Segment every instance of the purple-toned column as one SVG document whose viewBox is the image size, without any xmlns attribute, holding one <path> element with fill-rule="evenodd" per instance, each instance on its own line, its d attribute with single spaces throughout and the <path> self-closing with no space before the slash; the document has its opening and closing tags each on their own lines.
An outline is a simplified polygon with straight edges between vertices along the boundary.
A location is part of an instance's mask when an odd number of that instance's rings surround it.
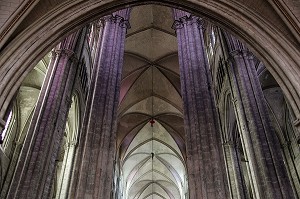
<svg viewBox="0 0 300 199">
<path fill-rule="evenodd" d="M 229 69 L 231 73 L 231 78 L 233 89 L 234 98 L 237 100 L 236 107 L 236 111 L 237 117 L 240 123 L 240 130 L 243 147 L 249 162 L 249 168 L 250 177 L 253 182 L 254 194 L 256 199 L 291 199 L 295 198 L 294 192 L 287 173 L 284 162 L 280 144 L 268 114 L 268 110 L 257 74 L 255 66 L 256 60 L 252 53 L 239 41 L 227 32 L 224 33 L 229 53 Z"/>
<path fill-rule="evenodd" d="M 52 52 L 52 56 L 36 107 L 27 136 L 24 142 L 23 146 L 15 172 L 8 194 L 7 198 L 14 199 L 50 198 L 52 182 L 54 175 L 55 161 L 58 155 L 64 133 L 65 123 L 66 125 L 68 111 L 71 103 L 72 90 L 75 79 L 77 60 L 73 52 L 77 43 L 80 33 L 76 32 L 69 36 L 56 46 Z"/>
<path fill-rule="evenodd" d="M 86 135 L 82 157 L 76 157 L 81 159 L 81 163 L 75 197 L 77 199 L 92 199 L 96 198 L 107 199 L 111 198 L 113 177 L 114 162 L 116 149 L 116 143 L 117 111 L 119 99 L 121 76 L 123 62 L 125 38 L 126 32 L 129 25 L 128 21 L 129 17 L 130 9 L 125 9 L 116 12 L 109 16 L 103 18 L 104 24 L 102 35 L 102 40 L 95 61 L 96 75 L 94 75 L 92 81 L 93 87 L 89 97 L 91 101 L 90 109 L 86 115 Z"/>
<path fill-rule="evenodd" d="M 79 132 L 80 136 L 79 135 L 77 150 L 76 148 L 75 155 L 76 153 L 71 180 L 71 185 L 69 189 L 68 197 L 71 198 L 75 198 L 75 196 L 79 182 L 79 178 L 81 167 L 83 155 L 83 153 L 85 149 L 85 143 L 87 135 L 87 129 L 89 124 L 90 118 L 90 114 L 92 109 L 93 95 L 95 86 L 95 82 L 97 73 L 99 67 L 93 67 L 91 80 L 91 82 L 88 89 L 87 99 L 85 103 L 85 105 L 82 126 Z M 103 31 L 104 27 L 104 21 L 100 19 L 97 24 L 99 25 L 97 31 L 98 35 L 97 36 L 96 47 L 94 55 L 95 59 L 94 58 L 93 63 L 97 61 L 99 59 L 99 55 L 101 50 L 102 40 Z"/>
<path fill-rule="evenodd" d="M 225 169 L 225 165 L 221 155 L 221 135 L 218 131 L 218 125 L 216 121 L 215 108 L 210 87 L 210 80 L 207 59 L 205 55 L 203 36 L 203 21 L 198 17 L 193 16 L 186 12 L 174 9 L 174 13 L 175 21 L 173 26 L 176 30 L 178 42 L 178 51 L 180 70 L 181 90 L 184 106 L 184 112 L 185 134 L 187 153 L 187 167 L 190 199 L 226 199 L 228 194 L 226 190 Z"/>
</svg>

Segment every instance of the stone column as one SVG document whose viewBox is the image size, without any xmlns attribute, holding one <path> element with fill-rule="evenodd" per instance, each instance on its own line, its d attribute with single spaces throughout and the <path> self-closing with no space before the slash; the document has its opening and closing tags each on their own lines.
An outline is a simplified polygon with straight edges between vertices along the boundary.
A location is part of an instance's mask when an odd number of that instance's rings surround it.
<svg viewBox="0 0 300 199">
<path fill-rule="evenodd" d="M 251 52 L 240 42 L 230 34 L 225 32 L 225 37 L 230 56 L 229 61 L 229 69 L 231 74 L 231 78 L 234 96 L 237 100 L 237 117 L 240 123 L 241 137 L 244 149 L 249 161 L 251 179 L 253 180 L 255 198 L 260 199 L 291 199 L 295 198 L 291 184 L 285 167 L 280 144 L 270 120 L 267 107 L 256 71 L 255 64 L 255 58 Z"/>
<path fill-rule="evenodd" d="M 116 12 L 109 16 L 103 18 L 104 22 L 104 26 L 101 44 L 96 57 L 94 66 L 96 75 L 93 75 L 92 84 L 94 85 L 89 93 L 88 101 L 91 100 L 90 108 L 85 115 L 84 133 L 86 137 L 82 154 L 76 158 L 81 159 L 81 163 L 79 171 L 78 182 L 75 189 L 76 193 L 74 198 L 81 199 L 92 199 L 96 198 L 107 199 L 111 198 L 113 177 L 113 172 L 116 147 L 117 108 L 118 108 L 119 97 L 121 77 L 124 53 L 124 48 L 126 31 L 129 25 L 128 21 L 130 9 L 125 9 Z"/>
<path fill-rule="evenodd" d="M 71 175 L 72 171 L 71 173 L 72 166 L 74 162 L 75 151 L 76 141 L 68 143 L 67 143 L 64 149 L 64 158 L 62 163 L 60 177 L 58 183 L 58 188 L 56 192 L 56 199 L 67 199 L 68 197 L 68 192 L 70 184 Z"/>
<path fill-rule="evenodd" d="M 216 119 L 216 112 L 210 87 L 210 79 L 207 59 L 205 55 L 203 35 L 203 22 L 200 18 L 193 16 L 186 12 L 174 9 L 174 13 L 175 21 L 172 28 L 176 29 L 178 44 L 178 50 L 180 70 L 181 90 L 184 106 L 184 112 L 185 134 L 187 153 L 187 167 L 190 199 L 224 199 L 229 198 L 225 188 L 227 183 L 225 179 L 226 174 L 224 161 L 221 157 L 221 135 L 218 130 L 218 125 Z"/>
<path fill-rule="evenodd" d="M 69 191 L 69 198 L 75 198 L 75 196 L 79 182 L 79 178 L 82 162 L 83 157 L 83 153 L 85 149 L 85 143 L 87 135 L 87 130 L 89 123 L 90 119 L 90 115 L 92 108 L 92 103 L 94 98 L 94 94 L 95 82 L 97 74 L 98 69 L 97 67 L 93 67 L 91 74 L 91 82 L 88 89 L 87 98 L 85 104 L 83 116 L 83 120 L 81 129 L 79 129 L 79 133 L 78 146 L 76 147 L 75 156 L 74 166 L 71 179 L 71 183 Z M 98 24 L 99 24 L 98 36 L 96 49 L 95 58 L 93 61 L 93 65 L 96 66 L 96 64 L 95 64 L 99 58 L 99 56 L 101 49 L 102 40 L 104 25 L 104 21 L 100 19 Z"/>
<path fill-rule="evenodd" d="M 240 164 L 240 160 L 239 153 L 237 150 L 236 143 L 230 142 L 230 141 L 223 144 L 225 156 L 226 166 L 227 168 L 229 181 L 231 186 L 230 187 L 230 194 L 232 199 L 247 199 L 248 197 L 246 189 L 244 180 L 242 176 L 242 169 Z"/>
<path fill-rule="evenodd" d="M 77 59 L 73 51 L 78 47 L 80 51 L 81 47 L 78 45 L 78 38 L 81 33 L 77 32 L 70 35 L 55 47 L 41 91 L 27 136 L 24 142 L 23 146 L 11 185 L 8 194 L 7 198 L 24 199 L 41 198 L 45 199 L 50 197 L 51 187 L 54 175 L 55 163 L 59 150 L 63 136 L 69 108 L 71 104 L 71 100 L 72 90 L 75 79 Z"/>
</svg>

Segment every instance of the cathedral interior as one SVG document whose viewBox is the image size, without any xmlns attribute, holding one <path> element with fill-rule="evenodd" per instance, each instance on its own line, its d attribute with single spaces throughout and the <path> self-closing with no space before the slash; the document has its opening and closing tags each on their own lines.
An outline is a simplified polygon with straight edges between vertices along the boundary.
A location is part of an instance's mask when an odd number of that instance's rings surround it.
<svg viewBox="0 0 300 199">
<path fill-rule="evenodd" d="M 0 2 L 0 9 L 7 9 L 7 19 L 0 19 L 0 114 L 0 199 L 97 199 L 295 199 L 300 198 L 300 118 L 300 3 L 294 1 L 280 2 L 275 5 L 270 1 L 256 0 L 252 4 L 237 0 L 230 4 L 187 1 L 111 1 L 64 1 L 52 0 L 31 1 L 27 0 L 3 5 L 7 1 Z M 253 15 L 253 22 L 246 18 Z"/>
</svg>

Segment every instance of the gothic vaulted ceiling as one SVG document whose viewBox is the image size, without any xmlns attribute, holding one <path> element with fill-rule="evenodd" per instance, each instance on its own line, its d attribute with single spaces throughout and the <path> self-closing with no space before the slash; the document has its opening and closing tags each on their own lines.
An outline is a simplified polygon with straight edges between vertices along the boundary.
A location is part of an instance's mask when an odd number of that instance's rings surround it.
<svg viewBox="0 0 300 199">
<path fill-rule="evenodd" d="M 183 121 L 183 111 L 180 87 L 179 69 L 177 51 L 177 40 L 175 35 L 175 31 L 171 28 L 173 21 L 172 12 L 171 8 L 154 5 L 146 5 L 144 6 L 134 7 L 131 12 L 130 23 L 131 27 L 128 31 L 125 46 L 125 51 L 124 64 L 118 113 L 119 119 L 117 136 L 117 144 L 119 148 L 120 166 L 121 173 L 124 190 L 123 191 L 124 198 L 133 199 L 153 198 L 180 199 L 187 191 L 185 160 L 184 130 Z"/>
</svg>

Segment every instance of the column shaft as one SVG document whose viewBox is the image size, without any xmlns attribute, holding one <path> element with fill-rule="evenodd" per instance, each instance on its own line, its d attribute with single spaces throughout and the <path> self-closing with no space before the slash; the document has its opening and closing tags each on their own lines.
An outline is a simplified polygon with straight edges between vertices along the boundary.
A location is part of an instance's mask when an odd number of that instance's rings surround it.
<svg viewBox="0 0 300 199">
<path fill-rule="evenodd" d="M 51 185 L 54 173 L 55 163 L 59 150 L 63 136 L 65 124 L 67 119 L 67 113 L 71 103 L 71 97 L 73 85 L 75 80 L 76 68 L 76 60 L 74 63 L 74 51 L 79 33 L 77 32 L 72 34 L 61 42 L 55 49 L 48 70 L 36 107 L 30 127 L 22 149 L 16 169 L 9 191 L 7 198 L 20 198 L 24 199 L 29 198 L 31 199 L 48 198 L 51 191 Z"/>
<path fill-rule="evenodd" d="M 58 187 L 56 197 L 56 199 L 67 199 L 68 197 L 68 192 L 70 184 L 71 172 L 73 162 L 74 163 L 73 158 L 74 160 L 75 150 L 75 143 L 67 143 L 67 145 L 65 148 L 65 152 L 64 159 L 62 163 L 62 167 L 59 181 L 58 182 Z"/>
<path fill-rule="evenodd" d="M 210 89 L 210 81 L 208 71 L 208 64 L 205 55 L 202 28 L 200 18 L 192 16 L 188 13 L 178 10 L 174 10 L 175 21 L 174 26 L 176 30 L 178 42 L 178 48 L 182 96 L 184 104 L 184 118 L 186 135 L 187 159 L 189 190 L 190 199 L 222 199 L 227 198 L 227 193 L 225 189 L 225 168 L 223 160 L 221 158 L 221 147 L 220 135 L 218 131 L 215 112 L 212 95 Z"/>
<path fill-rule="evenodd" d="M 244 180 L 242 174 L 242 169 L 240 163 L 239 155 L 235 145 L 234 143 L 226 143 L 224 145 L 223 144 L 226 161 L 226 165 L 228 173 L 229 182 L 231 186 L 230 185 L 231 193 L 231 198 L 234 199 L 247 199 L 248 197 L 246 193 L 246 189 Z"/>
<path fill-rule="evenodd" d="M 129 13 L 129 9 L 124 9 L 113 14 L 112 16 L 104 17 L 104 27 L 101 45 L 95 60 L 96 73 L 93 77 L 92 84 L 95 84 L 89 98 L 91 101 L 90 110 L 87 110 L 89 114 L 84 115 L 89 119 L 85 119 L 86 125 L 86 136 L 83 150 L 81 156 L 82 156 L 77 185 L 75 198 L 85 199 L 100 198 L 106 199 L 111 197 L 114 162 L 116 148 L 116 130 L 117 124 L 116 120 L 122 69 L 124 52 L 125 37 L 128 24 Z"/>
<path fill-rule="evenodd" d="M 89 124 L 91 111 L 92 109 L 92 104 L 94 97 L 95 82 L 98 68 L 97 67 L 93 67 L 93 71 L 91 73 L 92 77 L 91 78 L 91 82 L 89 86 L 86 103 L 85 104 L 85 108 L 83 118 L 82 127 L 80 130 L 79 134 L 80 134 L 76 151 L 76 155 L 72 177 L 71 182 L 69 194 L 70 198 L 75 198 L 76 191 L 79 183 L 79 177 L 82 163 L 84 148 L 85 150 L 85 145 L 87 134 L 87 129 Z M 100 53 L 101 49 L 103 34 L 103 20 L 99 20 L 99 28 L 97 44 L 96 49 L 95 58 L 92 62 L 96 62 L 99 58 Z M 96 64 L 95 63 L 92 65 L 96 66 Z"/>
<path fill-rule="evenodd" d="M 240 42 L 231 35 L 225 32 L 225 38 L 226 38 L 230 54 L 229 65 L 231 72 L 231 79 L 233 87 L 233 92 L 237 101 L 237 108 L 236 112 L 241 128 L 241 136 L 249 162 L 251 178 L 254 182 L 254 190 L 256 198 L 281 199 L 290 199 L 295 198 L 284 163 L 281 148 L 277 137 L 268 114 L 268 111 L 260 83 L 255 68 L 255 59 L 251 52 Z"/>
</svg>

